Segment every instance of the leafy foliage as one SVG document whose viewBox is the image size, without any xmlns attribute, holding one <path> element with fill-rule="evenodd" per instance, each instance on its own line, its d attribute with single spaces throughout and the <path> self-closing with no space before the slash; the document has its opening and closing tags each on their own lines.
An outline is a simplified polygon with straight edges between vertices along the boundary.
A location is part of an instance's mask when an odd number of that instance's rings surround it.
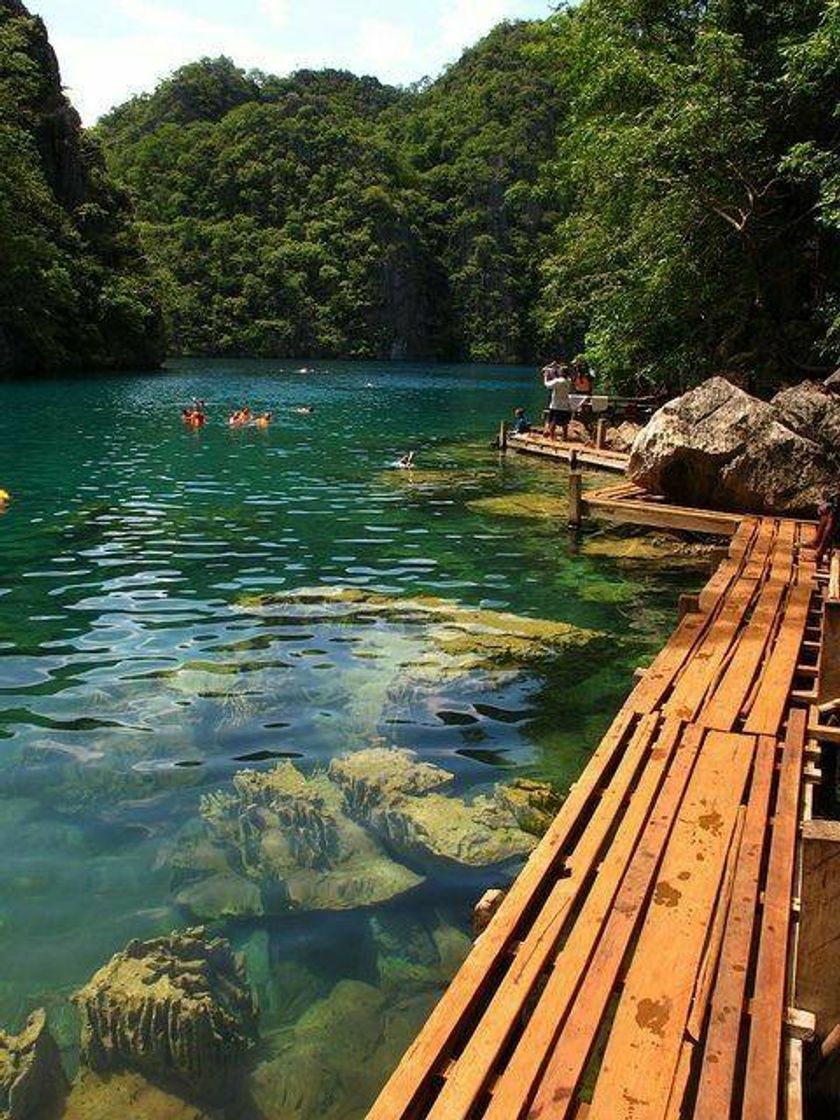
<svg viewBox="0 0 840 1120">
<path fill-rule="evenodd" d="M 159 365 L 162 355 L 161 320 L 153 282 L 132 226 L 128 199 L 109 181 L 98 145 L 81 131 L 78 119 L 61 92 L 57 65 L 40 20 L 31 17 L 17 0 L 0 2 L 0 299 L 0 372 L 30 373 L 84 366 L 106 368 Z"/>
</svg>

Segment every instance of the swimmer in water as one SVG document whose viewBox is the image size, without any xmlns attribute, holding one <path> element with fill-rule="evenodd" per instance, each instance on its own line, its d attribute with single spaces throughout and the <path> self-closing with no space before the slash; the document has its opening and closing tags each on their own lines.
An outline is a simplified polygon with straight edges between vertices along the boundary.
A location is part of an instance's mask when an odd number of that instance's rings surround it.
<svg viewBox="0 0 840 1120">
<path fill-rule="evenodd" d="M 4 511 L 7 506 L 11 500 L 11 494 L 4 489 L 0 489 L 0 512 Z"/>
<path fill-rule="evenodd" d="M 314 411 L 314 406 L 307 405 L 305 406 L 296 406 L 291 408 L 291 411 L 296 414 L 303 415 L 311 415 Z"/>
<path fill-rule="evenodd" d="M 257 428 L 265 429 L 269 427 L 273 418 L 273 413 L 269 412 L 266 412 L 255 419 L 254 423 Z"/>
<path fill-rule="evenodd" d="M 230 414 L 228 423 L 230 427 L 240 427 L 249 423 L 252 418 L 252 413 L 248 405 L 236 410 Z"/>
<path fill-rule="evenodd" d="M 199 407 L 195 406 L 182 409 L 182 421 L 189 427 L 196 428 L 204 426 L 206 415 Z"/>
<path fill-rule="evenodd" d="M 415 452 L 411 451 L 399 459 L 396 464 L 398 469 L 412 469 L 414 462 Z"/>
</svg>

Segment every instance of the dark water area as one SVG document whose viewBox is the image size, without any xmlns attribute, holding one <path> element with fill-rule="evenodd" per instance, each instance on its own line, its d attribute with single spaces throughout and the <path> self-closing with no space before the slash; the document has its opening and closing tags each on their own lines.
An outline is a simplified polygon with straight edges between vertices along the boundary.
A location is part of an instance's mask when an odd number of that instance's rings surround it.
<svg viewBox="0 0 840 1120">
<path fill-rule="evenodd" d="M 507 368 L 319 363 L 218 361 L 176 362 L 163 374 L 0 385 L 0 484 L 14 495 L 0 528 L 0 1026 L 16 1030 L 34 1008 L 44 1006 L 70 1073 L 77 1062 L 78 1025 L 68 997 L 126 943 L 198 924 L 184 897 L 183 849 L 201 826 L 203 796 L 230 793 L 236 773 L 291 763 L 309 777 L 351 752 L 382 745 L 407 749 L 454 775 L 452 794 L 467 799 L 517 777 L 547 780 L 563 791 L 578 774 L 631 684 L 633 667 L 654 652 L 674 624 L 678 592 L 698 587 L 698 571 L 613 550 L 603 529 L 576 539 L 559 519 L 506 515 L 485 499 L 564 494 L 563 470 L 489 448 L 500 419 L 521 403 L 535 414 L 544 402 L 534 371 Z M 360 1118 L 464 953 L 471 907 L 486 887 L 509 881 L 522 859 L 476 868 L 400 856 L 415 884 L 386 900 L 352 899 L 345 907 L 266 905 L 270 913 L 199 914 L 244 953 L 261 1009 L 262 1048 L 253 1061 L 255 1116 Z M 420 597 L 486 612 L 507 612 L 597 633 L 556 658 L 524 665 L 441 660 L 439 621 L 399 606 Z M 226 412 L 244 402 L 277 418 L 267 431 L 227 429 Z M 211 421 L 198 433 L 183 428 L 178 410 L 194 396 L 208 400 Z M 415 472 L 394 471 L 389 464 L 410 448 L 418 452 Z M 349 612 L 334 588 L 362 592 Z M 292 1067 L 308 1079 L 305 1093 L 289 1082 Z"/>
</svg>

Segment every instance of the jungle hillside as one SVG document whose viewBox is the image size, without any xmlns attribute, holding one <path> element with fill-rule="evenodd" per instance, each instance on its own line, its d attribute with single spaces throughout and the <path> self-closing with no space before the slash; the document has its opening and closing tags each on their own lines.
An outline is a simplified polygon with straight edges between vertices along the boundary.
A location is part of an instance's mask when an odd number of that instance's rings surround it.
<svg viewBox="0 0 840 1120">
<path fill-rule="evenodd" d="M 1 23 L 0 100 L 13 108 L 12 126 L 3 125 L 3 173 L 26 207 L 0 201 L 0 247 L 11 248 L 25 284 L 15 281 L 13 326 L 37 337 L 39 361 L 59 363 L 85 344 L 49 328 L 48 308 L 79 304 L 94 314 L 91 349 L 101 349 L 115 315 L 122 335 L 152 321 L 145 258 L 163 309 L 169 353 L 177 355 L 431 359 L 514 363 L 585 350 L 607 384 L 624 389 L 679 389 L 721 372 L 758 391 L 832 371 L 840 359 L 840 2 L 836 0 L 585 0 L 542 21 L 503 23 L 438 77 L 402 89 L 340 71 L 300 71 L 284 78 L 242 68 L 229 58 L 201 59 L 182 67 L 151 92 L 115 108 L 78 141 L 88 163 L 86 196 L 67 201 L 43 173 L 43 70 L 32 62 L 24 17 Z M 86 263 L 72 291 L 62 263 L 74 257 Z M 0 286 L 0 323 L 8 323 L 11 294 Z"/>
</svg>

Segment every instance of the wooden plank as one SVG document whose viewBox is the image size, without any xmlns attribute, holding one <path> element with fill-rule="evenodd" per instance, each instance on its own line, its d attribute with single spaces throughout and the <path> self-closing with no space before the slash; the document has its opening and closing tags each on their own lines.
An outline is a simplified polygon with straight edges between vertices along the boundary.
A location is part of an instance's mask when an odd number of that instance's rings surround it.
<svg viewBox="0 0 840 1120">
<path fill-rule="evenodd" d="M 723 594 L 740 572 L 743 565 L 745 554 L 751 546 L 758 527 L 758 518 L 745 518 L 738 527 L 730 543 L 728 558 L 721 563 L 698 596 L 700 609 L 707 613 L 715 606 Z"/>
<path fill-rule="evenodd" d="M 689 614 L 681 620 L 668 642 L 654 660 L 627 700 L 626 706 L 638 713 L 645 713 L 659 706 L 678 672 L 687 661 L 708 628 L 709 620 L 705 615 Z"/>
<path fill-rule="evenodd" d="M 735 875 L 745 823 L 746 807 L 740 806 L 711 923 L 708 937 L 696 983 L 686 1029 L 687 1036 L 696 1043 L 700 1041 L 722 945 L 726 922 L 734 890 Z"/>
<path fill-rule="evenodd" d="M 742 575 L 728 593 L 718 616 L 681 674 L 675 682 L 672 693 L 662 711 L 668 715 L 687 720 L 694 719 L 698 714 L 722 664 L 737 636 L 758 585 L 757 580 Z"/>
<path fill-rule="evenodd" d="M 651 812 L 673 818 L 691 772 L 702 738 L 699 729 L 683 730 L 679 723 L 671 722 L 663 728 L 642 779 L 634 794 L 584 905 L 562 949 L 514 1052 L 493 1088 L 493 1093 L 484 1120 L 511 1120 L 521 1114 L 569 1009 Z"/>
<path fill-rule="evenodd" d="M 514 882 L 504 901 L 429 1017 L 425 1026 L 408 1050 L 369 1113 L 366 1120 L 389 1120 L 411 1116 L 418 1098 L 425 1093 L 441 1061 L 448 1055 L 464 1024 L 482 998 L 487 978 L 507 954 L 520 929 L 524 913 L 540 893 L 545 879 L 556 871 L 566 854 L 570 837 L 629 742 L 635 721 L 634 714 L 622 708 L 579 779 L 572 787 L 558 815 Z"/>
<path fill-rule="evenodd" d="M 611 1031 L 592 1102 L 594 1114 L 616 1120 L 652 1120 L 664 1117 L 677 1068 L 691 997 L 702 955 L 709 923 L 755 749 L 755 738 L 711 731 L 705 741 L 685 799 L 664 856 L 652 902 L 633 957 Z"/>
<path fill-rule="evenodd" d="M 803 638 L 813 588 L 809 581 L 792 587 L 785 609 L 777 640 L 765 666 L 761 684 L 743 729 L 749 733 L 777 735 L 788 703 Z"/>
<path fill-rule="evenodd" d="M 585 501 L 585 512 L 592 518 L 602 518 L 619 523 L 627 523 L 657 528 L 666 528 L 705 533 L 712 535 L 731 536 L 735 531 L 740 520 L 738 516 L 665 505 L 654 505 L 638 501 L 614 501 L 601 499 L 587 493 Z"/>
<path fill-rule="evenodd" d="M 807 717 L 806 711 L 794 710 L 789 716 L 772 833 L 755 978 L 746 1069 L 742 1120 L 769 1120 L 778 1114 L 782 1064 L 782 1039 L 788 977 L 788 950 L 793 882 Z"/>
<path fill-rule="evenodd" d="M 616 819 L 642 768 L 657 772 L 660 753 L 670 755 L 678 728 L 674 728 L 666 742 L 651 751 L 660 718 L 653 714 L 642 720 L 610 784 L 587 823 L 586 828 L 564 865 L 568 875 L 557 882 L 517 950 L 512 964 L 495 991 L 492 1002 L 478 1023 L 464 1049 L 448 1072 L 446 1082 L 428 1115 L 430 1120 L 458 1120 L 468 1115 L 490 1074 L 498 1056 L 519 1020 L 539 978 L 555 955 L 567 919 L 615 824 Z M 645 773 L 640 782 L 646 787 Z"/>
<path fill-rule="evenodd" d="M 840 599 L 840 551 L 833 549 L 831 553 L 829 564 L 829 578 L 827 592 L 828 599 L 836 601 Z"/>
<path fill-rule="evenodd" d="M 724 1120 L 729 1117 L 733 1096 L 738 1042 L 746 1011 L 746 987 L 759 899 L 761 866 L 766 841 L 777 749 L 775 738 L 759 738 L 730 908 L 725 928 L 719 966 L 713 996 L 693 1120 Z"/>
<path fill-rule="evenodd" d="M 645 1098 L 659 1080 L 661 1116 L 667 1105 L 709 917 L 719 883 L 753 749 L 753 738 L 712 732 L 703 743 L 676 819 L 671 805 L 653 815 L 622 886 L 568 1018 L 553 1051 L 528 1116 L 545 1120 L 561 1120 L 569 1115 L 574 1096 L 640 918 L 644 917 L 592 1101 L 593 1115 L 614 1120 L 631 1116 L 636 1120 L 646 1117 Z M 644 906 L 656 879 L 653 901 L 647 911 Z M 664 1045 L 670 1044 L 670 1069 Z"/>
<path fill-rule="evenodd" d="M 738 640 L 737 646 L 726 670 L 703 709 L 699 719 L 703 726 L 724 730 L 732 730 L 748 697 L 762 661 L 768 643 L 774 633 L 774 622 L 784 600 L 785 588 L 773 582 L 766 584 L 762 591 L 751 619 Z"/>
</svg>

